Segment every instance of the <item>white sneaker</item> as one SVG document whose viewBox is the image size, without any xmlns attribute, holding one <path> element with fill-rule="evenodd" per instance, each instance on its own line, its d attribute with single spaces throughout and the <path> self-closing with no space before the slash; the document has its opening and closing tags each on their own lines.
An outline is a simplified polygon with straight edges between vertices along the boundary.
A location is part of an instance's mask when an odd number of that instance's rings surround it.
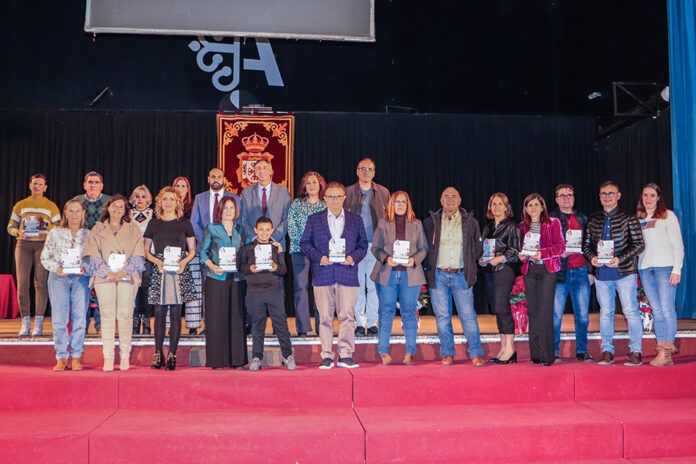
<svg viewBox="0 0 696 464">
<path fill-rule="evenodd" d="M 261 359 L 254 357 L 256 358 L 253 358 L 249 365 L 249 370 L 252 371 L 259 371 L 261 368 Z"/>
</svg>

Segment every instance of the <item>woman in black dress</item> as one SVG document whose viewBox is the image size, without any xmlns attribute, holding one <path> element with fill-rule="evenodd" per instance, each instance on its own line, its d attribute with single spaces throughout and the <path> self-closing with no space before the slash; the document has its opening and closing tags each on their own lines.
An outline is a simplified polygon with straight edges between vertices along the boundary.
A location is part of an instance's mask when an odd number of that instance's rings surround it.
<svg viewBox="0 0 696 464">
<path fill-rule="evenodd" d="M 164 367 L 163 345 L 166 326 L 166 315 L 170 312 L 169 353 L 166 362 L 166 370 L 176 369 L 176 355 L 181 329 L 181 313 L 182 305 L 197 298 L 189 263 L 194 258 L 196 245 L 193 228 L 189 220 L 183 218 L 183 202 L 172 187 L 164 187 L 156 197 L 155 216 L 149 223 L 144 235 L 145 254 L 148 260 L 154 264 L 150 278 L 148 297 L 148 303 L 155 305 L 155 353 L 152 365 L 153 370 Z M 151 247 L 154 243 L 154 254 L 151 253 Z"/>
<path fill-rule="evenodd" d="M 221 261 L 221 254 L 229 256 L 233 254 L 238 259 L 240 249 L 245 243 L 243 229 L 240 224 L 236 224 L 239 214 L 238 206 L 233 197 L 223 197 L 214 213 L 213 222 L 208 225 L 204 233 L 199 254 L 200 260 L 206 267 L 205 293 L 206 366 L 215 369 L 223 369 L 224 367 L 241 368 L 248 363 L 243 311 L 241 300 L 238 272 L 227 263 Z"/>
</svg>

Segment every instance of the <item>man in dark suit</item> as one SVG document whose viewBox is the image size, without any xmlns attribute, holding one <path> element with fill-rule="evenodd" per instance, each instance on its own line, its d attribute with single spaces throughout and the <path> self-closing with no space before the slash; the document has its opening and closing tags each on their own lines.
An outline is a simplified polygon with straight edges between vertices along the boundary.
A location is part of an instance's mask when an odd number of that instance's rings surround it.
<svg viewBox="0 0 696 464">
<path fill-rule="evenodd" d="M 198 194 L 195 197 L 191 215 L 191 221 L 196 239 L 198 249 L 205 229 L 209 223 L 213 222 L 213 217 L 216 206 L 223 197 L 233 197 L 238 208 L 241 208 L 240 197 L 224 190 L 224 174 L 222 170 L 218 168 L 214 168 L 209 171 L 208 180 L 209 190 Z"/>
<path fill-rule="evenodd" d="M 338 347 L 339 355 L 338 366 L 348 368 L 360 367 L 352 358 L 355 348 L 355 314 L 354 309 L 359 285 L 358 274 L 358 264 L 366 256 L 368 244 L 363 222 L 360 216 L 344 210 L 343 205 L 346 195 L 344 186 L 337 182 L 330 182 L 325 191 L 326 210 L 309 216 L 301 242 L 301 249 L 312 264 L 313 287 L 320 318 L 319 332 L 322 348 L 320 369 L 331 369 L 334 365 L 333 338 L 333 319 L 336 312 L 339 322 Z M 344 258 L 342 262 L 336 262 L 330 259 L 329 241 L 340 243 L 339 239 L 345 240 Z"/>
<path fill-rule="evenodd" d="M 254 228 L 257 220 L 261 217 L 269 217 L 275 226 L 272 237 L 273 241 L 280 243 L 285 248 L 285 237 L 287 233 L 287 218 L 290 205 L 290 196 L 288 190 L 284 186 L 272 182 L 273 169 L 269 161 L 265 159 L 260 159 L 254 165 L 255 172 L 258 182 L 245 188 L 242 192 L 242 203 L 240 221 L 249 236 L 254 236 Z"/>
</svg>

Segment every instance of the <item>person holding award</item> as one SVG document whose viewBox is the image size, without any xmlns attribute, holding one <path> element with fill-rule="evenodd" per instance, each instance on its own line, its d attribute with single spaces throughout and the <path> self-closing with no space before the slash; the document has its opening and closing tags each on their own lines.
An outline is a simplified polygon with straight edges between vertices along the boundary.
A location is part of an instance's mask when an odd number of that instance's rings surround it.
<svg viewBox="0 0 696 464">
<path fill-rule="evenodd" d="M 484 268 L 487 297 L 496 315 L 496 320 L 501 339 L 501 345 L 498 354 L 488 362 L 495 364 L 508 364 L 517 362 L 517 353 L 514 345 L 515 325 L 510 306 L 510 296 L 518 270 L 519 264 L 518 254 L 521 248 L 520 231 L 512 217 L 513 213 L 507 196 L 503 193 L 497 191 L 489 199 L 486 216 L 489 221 L 484 228 L 481 237 L 483 244 L 483 254 L 479 260 L 479 265 Z"/>
<path fill-rule="evenodd" d="M 390 352 L 390 338 L 398 298 L 406 343 L 406 353 L 402 363 L 409 365 L 413 364 L 416 352 L 417 322 L 416 308 L 421 286 L 426 282 L 421 262 L 426 258 L 428 248 L 421 222 L 415 217 L 408 193 L 401 191 L 397 191 L 391 195 L 387 203 L 385 218 L 379 221 L 373 240 L 372 251 L 376 261 L 370 277 L 375 283 L 379 298 L 379 336 L 378 349 L 383 365 L 392 364 Z"/>
<path fill-rule="evenodd" d="M 200 247 L 199 258 L 206 268 L 205 293 L 205 304 L 207 309 L 205 313 L 206 340 L 206 366 L 218 370 L 228 367 L 238 370 L 248 363 L 244 325 L 244 316 L 240 292 L 239 271 L 237 264 L 239 253 L 245 241 L 245 234 L 243 228 L 237 221 L 239 217 L 239 209 L 234 198 L 225 196 L 219 203 L 213 218 L 213 222 L 206 227 Z"/>
<path fill-rule="evenodd" d="M 15 255 L 15 263 L 17 278 L 17 293 L 21 317 L 21 326 L 18 336 L 23 337 L 29 336 L 31 321 L 30 278 L 33 267 L 34 273 L 35 301 L 35 316 L 33 336 L 43 336 L 43 320 L 48 298 L 46 285 L 49 273 L 40 265 L 40 258 L 47 235 L 52 227 L 60 221 L 60 211 L 57 205 L 44 196 L 47 188 L 46 177 L 42 174 L 33 174 L 28 185 L 32 195 L 15 204 L 13 208 L 7 227 L 8 234 L 16 238 Z"/>
<path fill-rule="evenodd" d="M 524 276 L 525 290 L 527 299 L 529 319 L 529 348 L 532 362 L 546 366 L 554 364 L 553 316 L 556 275 L 562 266 L 560 257 L 565 251 L 565 242 L 563 238 L 561 225 L 558 219 L 549 217 L 545 201 L 541 195 L 534 192 L 525 198 L 523 204 L 523 220 L 519 225 L 523 239 L 522 249 L 518 254 L 521 264 L 521 271 Z"/>
<path fill-rule="evenodd" d="M 334 367 L 333 336 L 333 319 L 336 312 L 339 322 L 338 347 L 339 354 L 338 367 L 355 368 L 360 366 L 352 357 L 355 350 L 355 305 L 359 285 L 357 264 L 362 260 L 367 252 L 367 237 L 361 217 L 345 210 L 343 206 L 346 196 L 346 188 L 340 182 L 332 182 L 327 185 L 325 196 L 328 209 L 309 216 L 300 244 L 303 252 L 312 264 L 312 273 L 314 292 L 320 316 L 319 334 L 322 348 L 320 369 L 330 369 Z"/>
<path fill-rule="evenodd" d="M 300 241 L 304 232 L 307 220 L 310 215 L 327 209 L 324 200 L 326 183 L 323 177 L 316 171 L 308 171 L 302 178 L 299 185 L 299 196 L 291 203 L 288 213 L 288 233 L 290 241 L 290 252 L 293 271 L 293 278 L 296 325 L 298 336 L 306 336 L 307 332 L 311 331 L 309 291 L 310 269 L 310 262 L 302 252 L 300 246 Z M 315 324 L 318 333 L 319 316 L 317 312 L 314 308 Z"/>
<path fill-rule="evenodd" d="M 251 319 L 252 331 L 252 359 L 249 365 L 249 370 L 258 371 L 261 367 L 264 351 L 264 342 L 267 317 L 271 317 L 273 329 L 277 336 L 282 355 L 282 363 L 286 365 L 289 370 L 296 370 L 296 365 L 292 350 L 284 303 L 284 291 L 281 278 L 286 274 L 286 268 L 284 256 L 278 242 L 270 242 L 274 230 L 272 221 L 266 217 L 261 217 L 256 220 L 254 231 L 256 236 L 255 240 L 242 247 L 240 259 L 240 268 L 246 279 L 247 285 L 247 293 L 245 299 L 247 311 Z"/>
<path fill-rule="evenodd" d="M 118 194 L 111 197 L 106 204 L 102 222 L 95 223 L 83 252 L 87 272 L 91 275 L 90 284 L 96 291 L 101 311 L 101 334 L 104 361 L 103 371 L 114 371 L 114 355 L 116 320 L 118 320 L 120 355 L 120 370 L 129 370 L 129 359 L 131 348 L 133 312 L 136 292 L 140 282 L 140 274 L 144 269 L 144 252 L 142 235 L 138 226 L 131 221 L 128 201 L 125 196 Z"/>
<path fill-rule="evenodd" d="M 145 262 L 146 269 L 141 276 L 141 284 L 137 292 L 134 312 L 133 325 L 133 335 L 139 335 L 142 326 L 143 335 L 149 335 L 151 332 L 150 319 L 152 316 L 152 309 L 147 300 L 147 291 L 149 284 L 149 276 L 151 269 L 151 263 Z M 135 187 L 130 197 L 131 208 L 130 213 L 131 219 L 140 229 L 144 235 L 147 226 L 154 215 L 154 211 L 151 206 L 153 200 L 151 192 L 146 185 L 140 185 Z"/>
<path fill-rule="evenodd" d="M 89 237 L 89 231 L 86 227 L 83 203 L 70 199 L 65 205 L 61 222 L 49 232 L 41 254 L 41 264 L 49 272 L 48 283 L 48 291 L 51 302 L 53 335 L 57 362 L 53 369 L 57 372 L 64 371 L 68 365 L 68 356 L 72 358 L 71 369 L 75 371 L 82 370 L 81 358 L 84 351 L 86 312 L 90 294 L 89 279 L 82 266 L 83 249 Z M 68 334 L 68 323 L 72 329 Z"/>
<path fill-rule="evenodd" d="M 148 294 L 148 302 L 155 306 L 155 352 L 151 368 L 158 369 L 174 370 L 176 366 L 176 356 L 181 330 L 181 313 L 182 305 L 198 297 L 190 269 L 188 265 L 195 255 L 196 245 L 195 234 L 191 222 L 183 218 L 184 212 L 183 202 L 173 187 L 163 187 L 155 199 L 155 218 L 150 221 L 144 235 L 145 257 L 154 265 L 151 273 Z M 165 366 L 163 347 L 166 325 L 166 315 L 170 312 L 169 351 Z"/>
<path fill-rule="evenodd" d="M 589 320 L 590 288 L 591 283 L 588 266 L 582 253 L 582 235 L 588 220 L 587 216 L 574 208 L 574 187 L 569 184 L 558 184 L 555 189 L 555 200 L 558 208 L 550 213 L 550 217 L 559 218 L 566 243 L 566 250 L 561 256 L 562 267 L 557 276 L 554 304 L 554 340 L 555 362 L 560 362 L 560 337 L 562 320 L 568 296 L 570 296 L 575 320 L 576 355 L 578 361 L 590 362 L 594 360 L 587 351 L 587 337 Z"/>
<path fill-rule="evenodd" d="M 654 314 L 654 326 L 657 344 L 657 356 L 650 364 L 654 366 L 665 366 L 673 364 L 672 355 L 676 350 L 674 345 L 677 329 L 677 316 L 675 308 L 676 286 L 681 282 L 681 272 L 684 256 L 684 249 L 679 222 L 673 211 L 667 209 L 659 185 L 649 182 L 643 187 L 641 198 L 637 206 L 636 215 L 640 222 L 645 242 L 645 251 L 639 255 L 638 266 L 642 284 Z"/>
<path fill-rule="evenodd" d="M 617 206 L 622 194 L 614 181 L 606 181 L 599 187 L 599 199 L 603 209 L 590 217 L 584 234 L 582 250 L 586 260 L 592 264 L 594 272 L 597 297 L 600 307 L 600 332 L 602 343 L 600 365 L 609 365 L 614 363 L 614 325 L 615 303 L 617 292 L 621 302 L 621 306 L 628 323 L 629 341 L 629 352 L 627 362 L 623 363 L 628 366 L 642 366 L 642 325 L 637 298 L 637 289 L 638 255 L 646 249 L 640 224 L 637 218 L 626 213 Z"/>
</svg>

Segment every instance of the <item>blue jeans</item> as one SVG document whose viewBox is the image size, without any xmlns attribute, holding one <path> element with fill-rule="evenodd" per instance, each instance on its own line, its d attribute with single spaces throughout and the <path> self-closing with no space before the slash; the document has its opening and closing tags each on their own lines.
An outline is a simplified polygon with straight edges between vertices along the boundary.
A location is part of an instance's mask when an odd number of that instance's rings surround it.
<svg viewBox="0 0 696 464">
<path fill-rule="evenodd" d="M 670 276 L 673 268 L 671 267 L 653 267 L 641 270 L 640 271 L 641 282 L 653 312 L 654 321 L 654 327 L 657 343 L 663 342 L 674 343 L 677 330 L 677 316 L 675 307 L 676 291 L 676 287 L 670 286 Z"/>
<path fill-rule="evenodd" d="M 642 353 L 642 322 L 639 311 L 637 299 L 637 274 L 631 274 L 614 281 L 605 281 L 595 280 L 597 298 L 600 305 L 600 331 L 602 343 L 602 352 L 607 351 L 613 354 L 614 319 L 616 298 L 617 292 L 628 324 L 629 340 L 629 350 L 633 352 Z"/>
<path fill-rule="evenodd" d="M 591 293 L 587 267 L 583 266 L 579 268 L 566 269 L 565 278 L 565 282 L 557 282 L 555 290 L 554 311 L 554 352 L 559 355 L 560 336 L 562 319 L 566 303 L 567 297 L 570 295 L 574 315 L 576 339 L 576 354 L 587 353 L 587 337 L 589 317 L 588 314 L 589 310 L 590 294 Z"/>
<path fill-rule="evenodd" d="M 369 328 L 375 326 L 378 318 L 378 312 L 380 304 L 375 284 L 371 279 L 370 275 L 376 263 L 376 259 L 371 251 L 372 243 L 368 243 L 367 255 L 358 264 L 358 275 L 359 285 L 355 307 L 355 312 L 356 326 Z"/>
<path fill-rule="evenodd" d="M 483 350 L 481 344 L 477 316 L 474 309 L 473 290 L 468 284 L 463 273 L 447 273 L 437 269 L 435 273 L 435 288 L 429 289 L 433 310 L 436 317 L 441 357 L 454 356 L 454 337 L 451 319 L 452 315 L 452 298 L 453 296 L 465 336 L 469 346 L 468 352 L 470 357 L 483 357 Z"/>
<path fill-rule="evenodd" d="M 81 358 L 84 350 L 84 345 L 86 322 L 86 309 L 89 304 L 90 289 L 88 285 L 90 277 L 86 276 L 69 275 L 61 277 L 51 271 L 48 280 L 48 290 L 51 303 L 54 344 L 56 353 L 56 359 L 68 359 L 68 346 L 70 347 L 71 355 L 74 359 Z M 70 323 L 72 331 L 68 337 L 67 324 Z"/>
<path fill-rule="evenodd" d="M 398 298 L 406 344 L 406 354 L 416 355 L 417 320 L 416 311 L 417 299 L 420 292 L 421 285 L 408 286 L 407 271 L 392 271 L 387 285 L 375 284 L 379 298 L 379 327 L 378 350 L 380 355 L 388 354 L 390 350 L 390 339 L 392 331 L 393 320 L 395 316 L 397 298 Z"/>
</svg>

